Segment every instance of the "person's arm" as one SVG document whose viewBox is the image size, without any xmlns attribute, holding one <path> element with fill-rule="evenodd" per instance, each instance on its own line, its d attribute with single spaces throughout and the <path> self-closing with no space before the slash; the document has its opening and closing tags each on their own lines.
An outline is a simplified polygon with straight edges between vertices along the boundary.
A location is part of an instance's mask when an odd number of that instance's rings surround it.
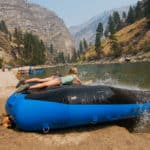
<svg viewBox="0 0 150 150">
<path fill-rule="evenodd" d="M 75 77 L 77 83 L 80 84 L 82 84 L 82 82 L 78 76 Z"/>
</svg>

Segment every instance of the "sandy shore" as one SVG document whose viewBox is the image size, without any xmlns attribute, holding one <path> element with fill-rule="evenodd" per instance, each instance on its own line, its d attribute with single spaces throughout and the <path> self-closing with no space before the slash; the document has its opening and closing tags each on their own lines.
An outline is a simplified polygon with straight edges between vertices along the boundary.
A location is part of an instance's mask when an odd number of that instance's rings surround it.
<svg viewBox="0 0 150 150">
<path fill-rule="evenodd" d="M 6 70 L 7 71 L 3 72 L 0 70 L 0 113 L 4 112 L 4 105 L 7 98 L 13 91 L 14 93 L 16 82 L 17 84 L 18 80 L 15 75 L 15 72 L 14 71 L 10 71 Z"/>
<path fill-rule="evenodd" d="M 36 133 L 27 133 L 11 130 L 13 129 L 5 129 L 2 127 L 0 127 L 0 150 L 47 150 L 52 149 L 56 150 L 60 149 L 67 150 L 69 149 L 74 150 L 81 149 L 81 150 L 85 149 L 90 150 L 126 150 L 149 150 L 150 148 L 150 133 L 130 133 L 127 129 L 117 126 L 94 126 L 90 127 L 86 127 L 70 129 L 61 130 L 57 131 L 53 131 L 49 134 L 45 135 Z M 1 89 L 0 96 L 0 114 L 2 114 L 5 110 L 4 111 L 4 106 L 8 96 L 15 90 L 15 86 L 18 80 L 16 78 L 13 72 L 14 71 L 10 71 L 2 72 L 0 69 L 0 91 Z"/>
</svg>

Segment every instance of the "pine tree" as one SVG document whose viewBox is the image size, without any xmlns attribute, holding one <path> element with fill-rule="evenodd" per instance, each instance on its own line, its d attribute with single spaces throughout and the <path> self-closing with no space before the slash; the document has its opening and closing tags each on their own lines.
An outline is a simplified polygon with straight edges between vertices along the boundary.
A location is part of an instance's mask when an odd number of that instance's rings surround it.
<svg viewBox="0 0 150 150">
<path fill-rule="evenodd" d="M 4 21 L 2 20 L 0 23 L 0 31 L 1 31 L 7 34 L 9 33 L 8 29 Z"/>
<path fill-rule="evenodd" d="M 69 54 L 68 54 L 66 58 L 66 62 L 69 63 L 71 62 L 71 58 Z"/>
<path fill-rule="evenodd" d="M 88 49 L 88 45 L 86 40 L 85 39 L 84 37 L 83 42 L 84 50 L 86 51 Z"/>
<path fill-rule="evenodd" d="M 107 26 L 104 32 L 104 34 L 105 38 L 109 37 L 109 32 Z"/>
<path fill-rule="evenodd" d="M 112 56 L 115 57 L 115 58 L 120 56 L 121 54 L 121 50 L 122 52 L 120 45 L 117 40 L 116 36 L 114 34 L 113 37 L 111 40 L 111 46 L 112 52 Z"/>
<path fill-rule="evenodd" d="M 83 45 L 82 41 L 80 41 L 79 48 L 79 53 L 82 54 L 83 52 Z"/>
<path fill-rule="evenodd" d="M 96 32 L 95 45 L 95 50 L 97 54 L 98 59 L 100 56 L 101 43 L 101 39 L 103 35 L 103 24 L 100 22 L 98 25 Z"/>
<path fill-rule="evenodd" d="M 95 49 L 97 54 L 99 55 L 100 47 L 101 46 L 100 41 L 100 35 L 98 34 L 96 34 L 95 45 Z"/>
<path fill-rule="evenodd" d="M 22 51 L 22 57 L 25 64 L 29 64 L 30 62 L 29 61 L 32 54 L 31 43 L 31 35 L 29 33 L 25 33 L 24 36 L 24 40 L 23 38 L 24 44 L 24 49 Z M 15 32 L 14 34 L 16 34 L 16 29 Z"/>
<path fill-rule="evenodd" d="M 71 62 L 76 62 L 77 58 L 78 58 L 77 53 L 75 49 L 73 49 L 73 54 L 71 60 Z"/>
<path fill-rule="evenodd" d="M 49 50 L 52 55 L 54 52 L 53 43 L 52 45 L 51 43 L 50 48 Z"/>
<path fill-rule="evenodd" d="M 39 44 L 40 49 L 39 50 L 39 58 L 40 56 L 39 60 L 39 64 L 44 64 L 46 60 L 45 55 L 45 49 L 46 49 L 43 41 L 41 39 L 40 43 L 38 38 L 37 40 L 39 41 L 37 41 Z"/>
<path fill-rule="evenodd" d="M 150 30 L 150 0 L 147 0 L 144 5 L 144 16 L 147 17 L 148 20 L 147 25 L 147 26 Z"/>
<path fill-rule="evenodd" d="M 122 16 L 123 20 L 126 20 L 126 16 L 127 18 L 126 12 L 123 11 Z"/>
<path fill-rule="evenodd" d="M 121 21 L 119 13 L 116 11 L 114 11 L 113 14 L 113 20 L 115 27 L 115 31 L 118 31 L 121 27 Z"/>
<path fill-rule="evenodd" d="M 126 23 L 131 24 L 135 22 L 135 12 L 134 8 L 130 6 L 130 7 L 127 18 Z"/>
<path fill-rule="evenodd" d="M 22 31 L 16 28 L 15 29 L 14 34 L 13 34 L 15 38 L 15 42 L 17 43 L 18 47 L 22 44 L 23 44 L 23 35 Z"/>
<path fill-rule="evenodd" d="M 57 61 L 57 63 L 65 63 L 65 59 L 64 54 L 63 52 L 59 52 L 57 58 L 58 56 Z"/>
<path fill-rule="evenodd" d="M 77 53 L 77 57 L 80 58 L 80 51 L 78 49 Z"/>
<path fill-rule="evenodd" d="M 0 68 L 2 68 L 3 60 L 4 59 L 0 58 Z"/>
<path fill-rule="evenodd" d="M 12 41 L 12 36 L 11 32 L 8 33 L 9 37 L 9 40 Z"/>
<path fill-rule="evenodd" d="M 146 18 L 150 19 L 150 0 L 147 0 L 144 5 L 144 13 L 145 17 L 148 17 Z"/>
<path fill-rule="evenodd" d="M 23 40 L 24 42 L 24 48 L 22 50 L 22 56 L 23 60 L 26 65 L 35 65 L 44 64 L 45 60 L 45 46 L 42 40 L 39 40 L 39 38 L 31 33 L 25 33 L 24 36 Z"/>
<path fill-rule="evenodd" d="M 108 25 L 108 30 L 110 34 L 110 38 L 115 32 L 115 24 L 111 15 L 109 16 Z"/>
<path fill-rule="evenodd" d="M 141 2 L 139 1 L 138 1 L 136 6 L 135 9 L 135 19 L 138 20 L 142 18 L 143 17 L 142 6 Z"/>
</svg>

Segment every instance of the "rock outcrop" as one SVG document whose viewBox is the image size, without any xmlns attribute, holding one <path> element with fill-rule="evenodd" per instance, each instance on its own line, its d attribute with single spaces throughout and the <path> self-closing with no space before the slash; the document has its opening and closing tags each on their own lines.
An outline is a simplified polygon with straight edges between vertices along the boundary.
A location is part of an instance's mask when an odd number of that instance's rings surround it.
<svg viewBox="0 0 150 150">
<path fill-rule="evenodd" d="M 71 36 L 62 19 L 57 16 L 54 12 L 47 10 L 47 9 L 35 4 L 27 3 L 26 0 L 1 0 L 0 3 L 0 20 L 4 20 L 6 23 L 10 31 L 14 31 L 14 28 L 19 28 L 23 31 L 25 32 L 26 31 L 31 32 L 37 35 L 44 41 L 47 46 L 49 46 L 53 43 L 53 47 L 58 51 L 56 52 L 64 52 L 65 55 L 71 55 L 73 50 L 74 46 Z"/>
<path fill-rule="evenodd" d="M 12 50 L 11 44 L 7 36 L 7 35 L 0 31 L 0 59 L 1 59 L 5 62 L 3 63 L 7 63 L 6 64 L 13 60 L 13 57 L 11 53 L 11 48 Z"/>
</svg>

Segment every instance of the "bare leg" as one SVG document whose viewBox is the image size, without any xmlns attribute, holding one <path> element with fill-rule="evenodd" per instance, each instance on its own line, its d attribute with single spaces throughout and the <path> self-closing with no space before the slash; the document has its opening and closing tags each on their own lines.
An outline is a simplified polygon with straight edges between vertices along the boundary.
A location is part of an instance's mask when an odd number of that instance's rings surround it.
<svg viewBox="0 0 150 150">
<path fill-rule="evenodd" d="M 26 83 L 33 82 L 41 82 L 38 80 L 42 80 L 39 78 L 30 78 L 32 79 L 28 79 L 24 82 Z"/>
<path fill-rule="evenodd" d="M 50 76 L 52 77 L 44 78 L 45 79 L 35 78 L 28 79 L 24 82 L 26 83 L 35 82 L 47 82 L 55 78 L 53 77 L 55 76 Z"/>
<path fill-rule="evenodd" d="M 56 86 L 61 84 L 61 82 L 59 78 L 54 78 L 54 79 L 47 82 L 40 83 L 29 87 L 29 89 L 33 89 L 47 87 L 52 86 Z"/>
</svg>

